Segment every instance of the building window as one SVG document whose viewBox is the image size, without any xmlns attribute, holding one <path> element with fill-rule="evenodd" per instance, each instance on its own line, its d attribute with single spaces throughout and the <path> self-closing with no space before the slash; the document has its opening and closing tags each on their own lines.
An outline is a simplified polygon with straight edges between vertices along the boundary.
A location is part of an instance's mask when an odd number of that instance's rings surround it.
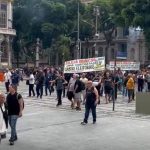
<svg viewBox="0 0 150 150">
<path fill-rule="evenodd" d="M 0 6 L 0 28 L 7 28 L 7 4 L 5 3 L 1 3 Z"/>
<path fill-rule="evenodd" d="M 98 50 L 98 57 L 103 57 L 104 53 L 103 55 L 103 48 L 101 46 Z"/>
</svg>

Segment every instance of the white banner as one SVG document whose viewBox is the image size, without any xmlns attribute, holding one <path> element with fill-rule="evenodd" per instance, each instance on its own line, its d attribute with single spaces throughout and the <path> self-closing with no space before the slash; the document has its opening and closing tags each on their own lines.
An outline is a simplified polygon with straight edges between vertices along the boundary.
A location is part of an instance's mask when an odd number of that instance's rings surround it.
<svg viewBox="0 0 150 150">
<path fill-rule="evenodd" d="M 116 68 L 120 68 L 122 70 L 126 71 L 129 70 L 127 71 L 135 70 L 133 71 L 140 70 L 140 62 L 136 62 L 126 61 L 117 61 L 116 64 Z M 114 61 L 111 61 L 109 65 L 109 69 L 112 70 L 114 70 Z"/>
<path fill-rule="evenodd" d="M 96 58 L 92 58 L 84 59 L 73 60 L 65 62 L 64 71 L 64 73 L 77 73 L 88 72 L 101 71 L 105 69 L 105 57 L 100 57 Z"/>
</svg>

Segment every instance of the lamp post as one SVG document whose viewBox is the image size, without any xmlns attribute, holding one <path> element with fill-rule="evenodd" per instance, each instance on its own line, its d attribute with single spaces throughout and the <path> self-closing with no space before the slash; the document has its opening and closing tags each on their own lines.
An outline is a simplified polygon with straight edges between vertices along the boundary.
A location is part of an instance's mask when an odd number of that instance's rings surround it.
<svg viewBox="0 0 150 150">
<path fill-rule="evenodd" d="M 41 39 L 37 38 L 36 49 L 36 66 L 38 69 L 39 65 L 39 50 L 40 40 Z"/>
<path fill-rule="evenodd" d="M 95 6 L 94 8 L 94 12 L 96 17 L 95 26 L 95 57 L 98 57 L 98 53 L 97 44 L 97 39 L 99 38 L 98 29 L 98 16 L 100 15 L 100 11 L 99 8 L 100 10 L 99 6 Z"/>
<path fill-rule="evenodd" d="M 78 19 L 78 26 L 77 39 L 77 59 L 81 58 L 80 57 L 80 12 L 79 7 L 80 9 L 79 1 L 78 4 L 78 13 L 77 11 Z"/>
</svg>

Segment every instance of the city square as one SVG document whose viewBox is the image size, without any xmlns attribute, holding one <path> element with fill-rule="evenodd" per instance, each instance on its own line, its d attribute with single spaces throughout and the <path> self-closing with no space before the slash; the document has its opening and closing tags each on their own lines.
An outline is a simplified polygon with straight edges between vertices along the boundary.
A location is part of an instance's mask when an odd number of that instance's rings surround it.
<svg viewBox="0 0 150 150">
<path fill-rule="evenodd" d="M 99 149 L 110 150 L 130 150 L 134 149 L 141 150 L 141 149 L 148 150 L 150 146 L 148 133 L 150 124 L 150 116 L 135 114 L 135 102 L 128 104 L 127 99 L 123 99 L 120 96 L 116 104 L 115 112 L 112 111 L 112 103 L 106 105 L 102 100 L 102 104 L 98 106 L 97 111 L 98 118 L 97 120 L 97 124 L 93 125 L 90 117 L 89 124 L 86 126 L 81 126 L 80 122 L 82 121 L 84 114 L 84 109 L 80 112 L 71 109 L 69 101 L 65 97 L 63 100 L 63 105 L 57 109 L 56 104 L 56 95 L 54 94 L 51 96 L 43 97 L 43 99 L 31 98 L 27 97 L 28 90 L 28 86 L 24 83 L 20 83 L 19 92 L 23 95 L 25 103 L 25 109 L 23 113 L 23 117 L 18 120 L 18 133 L 19 139 L 14 146 L 13 149 L 18 150 L 22 149 L 23 150 L 29 149 L 38 150 L 43 150 L 72 149 L 70 150 L 78 149 L 82 150 L 89 149 L 95 150 Z M 8 131 L 7 139 L 3 141 L 0 146 L 3 150 L 7 150 L 11 149 L 8 142 L 8 139 L 10 135 L 10 131 Z M 0 87 L 1 91 L 5 91 L 3 84 L 1 83 Z"/>
<path fill-rule="evenodd" d="M 0 150 L 87 150 L 150 150 L 150 136 L 149 132 L 150 124 L 150 0 L 0 0 Z"/>
</svg>

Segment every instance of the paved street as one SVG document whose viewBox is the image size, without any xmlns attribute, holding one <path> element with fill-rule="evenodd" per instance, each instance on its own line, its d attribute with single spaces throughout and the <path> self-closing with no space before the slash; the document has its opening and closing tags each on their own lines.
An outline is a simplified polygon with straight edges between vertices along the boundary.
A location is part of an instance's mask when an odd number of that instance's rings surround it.
<svg viewBox="0 0 150 150">
<path fill-rule="evenodd" d="M 150 150 L 150 141 L 149 143 L 150 136 L 149 132 L 150 126 L 150 116 L 141 115 L 135 114 L 135 102 L 127 105 L 127 99 L 125 99 L 120 95 L 117 101 L 116 106 L 116 111 L 112 113 L 112 104 L 105 105 L 103 100 L 102 103 L 97 109 L 97 113 L 98 117 L 96 125 L 93 125 L 91 117 L 87 126 L 81 126 L 80 123 L 82 121 L 84 113 L 84 107 L 81 112 L 76 112 L 75 110 L 71 110 L 69 101 L 65 97 L 63 100 L 63 104 L 60 108 L 56 108 L 56 102 L 57 104 L 55 93 L 50 97 L 44 96 L 42 100 L 34 98 L 27 98 L 28 94 L 28 87 L 22 82 L 19 88 L 19 92 L 23 95 L 25 102 L 25 107 L 24 114 L 23 118 L 19 119 L 18 124 L 18 131 L 19 139 L 12 148 L 8 144 L 8 139 L 10 135 L 10 131 L 8 131 L 8 136 L 6 140 L 4 140 L 0 146 L 0 150 L 11 150 L 9 149 L 18 150 L 64 150 L 68 149 L 73 150 L 112 150 Z M 0 84 L 0 91 L 6 91 L 2 84 Z"/>
</svg>

